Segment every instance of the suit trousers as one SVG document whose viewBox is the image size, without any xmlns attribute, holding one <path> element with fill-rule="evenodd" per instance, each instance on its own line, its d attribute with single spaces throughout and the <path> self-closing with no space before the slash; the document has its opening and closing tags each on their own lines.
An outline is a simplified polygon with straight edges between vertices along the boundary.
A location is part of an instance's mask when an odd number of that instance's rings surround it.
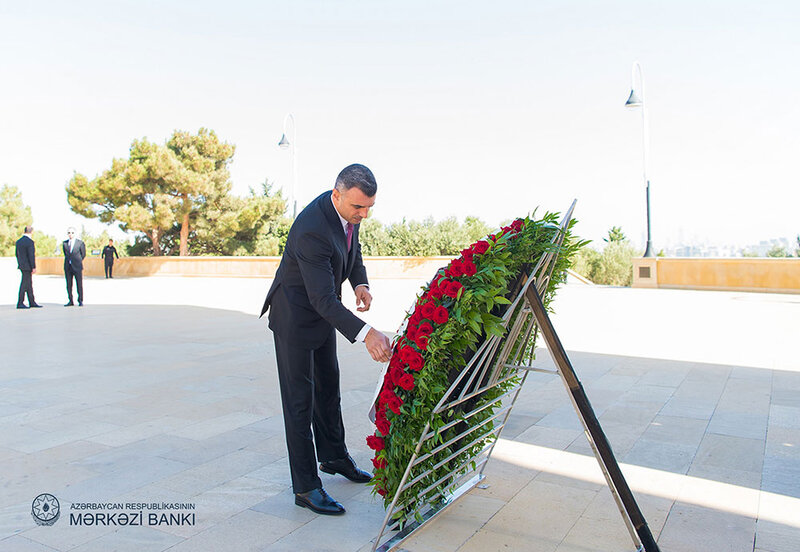
<svg viewBox="0 0 800 552">
<path fill-rule="evenodd" d="M 338 360 L 336 352 L 336 332 L 332 327 L 330 333 L 321 347 L 312 350 L 301 348 L 274 334 L 279 379 L 287 445 L 293 489 L 294 493 L 304 493 L 322 486 L 317 470 L 316 457 L 321 462 L 336 460 L 347 456 L 344 427 L 342 418 Z"/>
<path fill-rule="evenodd" d="M 35 302 L 32 285 L 32 270 L 21 270 L 22 276 L 19 291 L 17 306 L 23 306 L 25 294 L 27 294 L 29 307 L 37 303 Z"/>
<path fill-rule="evenodd" d="M 113 266 L 113 261 L 110 262 L 106 260 L 104 264 L 105 278 L 110 278 L 114 276 L 112 276 Z"/>
<path fill-rule="evenodd" d="M 71 266 L 67 265 L 65 269 L 66 286 L 67 290 L 69 303 L 73 303 L 73 295 L 72 291 L 73 285 L 73 277 L 77 288 L 77 298 L 79 303 L 83 302 L 82 270 L 78 271 L 73 270 Z"/>
</svg>

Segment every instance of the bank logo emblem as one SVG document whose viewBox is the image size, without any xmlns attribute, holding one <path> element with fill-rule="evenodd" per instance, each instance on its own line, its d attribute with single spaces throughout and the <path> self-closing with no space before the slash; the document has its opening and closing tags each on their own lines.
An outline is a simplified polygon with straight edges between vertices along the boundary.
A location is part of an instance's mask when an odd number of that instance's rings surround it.
<svg viewBox="0 0 800 552">
<path fill-rule="evenodd" d="M 60 505 L 55 496 L 47 493 L 42 493 L 33 500 L 31 513 L 33 518 L 37 525 L 50 526 L 54 524 L 59 519 L 60 513 Z"/>
</svg>

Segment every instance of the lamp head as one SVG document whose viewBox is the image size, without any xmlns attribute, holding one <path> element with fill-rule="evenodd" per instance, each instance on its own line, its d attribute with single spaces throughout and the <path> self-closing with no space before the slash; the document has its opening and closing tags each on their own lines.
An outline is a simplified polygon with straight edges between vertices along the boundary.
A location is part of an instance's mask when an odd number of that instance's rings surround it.
<svg viewBox="0 0 800 552">
<path fill-rule="evenodd" d="M 284 133 L 282 136 L 278 144 L 279 148 L 285 149 L 289 148 L 291 144 L 287 139 Z"/>
<path fill-rule="evenodd" d="M 642 100 L 638 96 L 633 88 L 630 93 L 629 97 L 624 106 L 630 108 L 641 107 L 642 105 Z"/>
</svg>

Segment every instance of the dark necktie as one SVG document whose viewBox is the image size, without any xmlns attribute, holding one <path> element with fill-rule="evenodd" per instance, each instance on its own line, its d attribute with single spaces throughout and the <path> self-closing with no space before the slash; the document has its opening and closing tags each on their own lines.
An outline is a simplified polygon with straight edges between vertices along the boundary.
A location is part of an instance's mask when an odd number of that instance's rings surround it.
<svg viewBox="0 0 800 552">
<path fill-rule="evenodd" d="M 352 244 L 352 240 L 354 225 L 348 222 L 346 225 L 346 229 L 347 249 L 348 253 L 350 252 Z"/>
</svg>

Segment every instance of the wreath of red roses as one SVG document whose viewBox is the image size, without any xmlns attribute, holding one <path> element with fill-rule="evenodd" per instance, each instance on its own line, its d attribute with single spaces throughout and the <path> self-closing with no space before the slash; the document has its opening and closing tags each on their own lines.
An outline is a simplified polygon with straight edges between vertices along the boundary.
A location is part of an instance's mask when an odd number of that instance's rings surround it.
<svg viewBox="0 0 800 552">
<path fill-rule="evenodd" d="M 524 219 L 518 219 L 485 240 L 480 240 L 461 251 L 460 256 L 450 262 L 444 271 L 440 272 L 422 292 L 407 320 L 406 328 L 394 343 L 393 351 L 376 404 L 375 434 L 366 437 L 367 445 L 376 452 L 372 461 L 376 471 L 373 481 L 374 491 L 385 498 L 389 492 L 382 472 L 387 466 L 387 460 L 378 454 L 386 447 L 386 439 L 390 439 L 392 422 L 387 416 L 387 410 L 400 417 L 403 400 L 398 394 L 398 390 L 411 391 L 415 386 L 415 377 L 425 366 L 425 357 L 430 336 L 437 326 L 447 323 L 451 313 L 443 303 L 444 297 L 456 299 L 460 297 L 466 281 L 477 273 L 476 259 L 492 248 L 502 235 L 512 240 L 525 226 Z"/>
</svg>

